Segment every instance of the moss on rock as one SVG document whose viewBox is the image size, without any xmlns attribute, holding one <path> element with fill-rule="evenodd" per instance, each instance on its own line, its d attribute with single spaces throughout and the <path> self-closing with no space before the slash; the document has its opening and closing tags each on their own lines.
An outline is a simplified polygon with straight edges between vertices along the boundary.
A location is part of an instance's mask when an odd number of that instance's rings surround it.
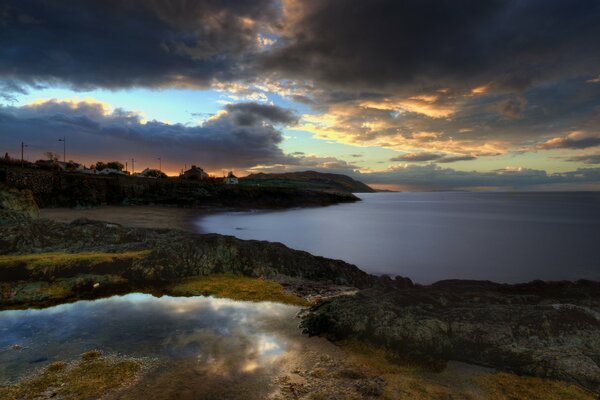
<svg viewBox="0 0 600 400">
<path fill-rule="evenodd" d="M 302 306 L 308 305 L 308 302 L 302 298 L 290 293 L 286 293 L 282 285 L 276 282 L 263 279 L 231 274 L 214 274 L 214 275 L 195 277 L 182 280 L 167 287 L 166 291 L 170 294 L 184 296 L 200 295 L 230 298 L 230 299 L 244 301 L 270 301 Z"/>
<path fill-rule="evenodd" d="M 94 357 L 88 357 L 89 352 L 83 354 L 81 360 L 68 364 L 61 361 L 52 363 L 45 369 L 12 385 L 0 386 L 0 398 L 7 400 L 57 398 L 65 400 L 97 399 L 112 391 L 125 387 L 135 382 L 145 367 L 145 362 L 139 359 L 116 357 L 111 356 L 105 357 L 95 351 Z"/>
</svg>

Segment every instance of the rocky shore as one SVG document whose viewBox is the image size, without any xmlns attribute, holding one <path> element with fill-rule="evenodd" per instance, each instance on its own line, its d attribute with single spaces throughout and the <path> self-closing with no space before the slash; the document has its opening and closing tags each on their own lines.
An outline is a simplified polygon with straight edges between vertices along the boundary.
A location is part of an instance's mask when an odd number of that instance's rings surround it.
<svg viewBox="0 0 600 400">
<path fill-rule="evenodd" d="M 312 256 L 308 253 L 290 249 L 281 244 L 261 241 L 243 241 L 234 237 L 211 234 L 196 234 L 178 230 L 129 228 L 110 223 L 82 219 L 66 224 L 41 219 L 37 220 L 5 218 L 0 226 L 0 255 L 23 255 L 57 253 L 66 254 L 90 254 L 92 259 L 73 260 L 67 257 L 63 264 L 49 267 L 34 267 L 17 257 L 12 265 L 3 265 L 0 280 L 6 286 L 0 298 L 0 306 L 30 304 L 32 299 L 19 294 L 28 292 L 27 286 L 39 282 L 53 283 L 60 279 L 63 285 L 76 285 L 77 291 L 81 297 L 90 297 L 97 292 L 92 285 L 99 282 L 103 295 L 111 291 L 118 292 L 124 287 L 159 286 L 177 279 L 220 273 L 229 273 L 276 280 L 293 282 L 297 279 L 323 284 L 340 285 L 362 288 L 372 286 L 379 278 L 371 276 L 354 266 L 341 261 Z M 115 254 L 115 259 L 97 261 L 93 254 Z M 136 256 L 116 257 L 120 254 Z"/>
<path fill-rule="evenodd" d="M 382 345 L 400 356 L 442 365 L 448 360 L 457 360 L 512 372 L 573 382 L 596 392 L 600 392 L 600 283 L 587 281 L 546 283 L 537 282 L 515 285 L 505 285 L 482 281 L 442 281 L 431 285 L 389 289 L 369 289 L 358 292 L 355 296 L 341 297 L 315 305 L 304 318 L 303 325 L 307 332 L 313 335 L 324 335 L 333 340 L 356 339 Z"/>
<path fill-rule="evenodd" d="M 240 240 L 233 237 L 213 234 L 197 234 L 179 230 L 124 227 L 114 223 L 81 219 L 68 223 L 33 218 L 36 214 L 35 204 L 15 201 L 19 197 L 26 199 L 31 195 L 26 192 L 4 192 L 0 201 L 0 309 L 42 306 L 133 291 L 160 292 L 171 284 L 193 277 L 221 274 L 241 275 L 279 282 L 291 292 L 311 301 L 314 305 L 304 313 L 302 325 L 310 335 L 323 335 L 333 340 L 350 339 L 384 346 L 390 357 L 415 359 L 433 366 L 443 366 L 447 360 L 457 360 L 517 373 L 572 382 L 600 394 L 600 283 L 587 281 L 508 285 L 475 281 L 443 281 L 427 286 L 415 285 L 407 278 L 398 277 L 394 279 L 369 275 L 353 265 L 290 249 L 279 243 Z"/>
</svg>

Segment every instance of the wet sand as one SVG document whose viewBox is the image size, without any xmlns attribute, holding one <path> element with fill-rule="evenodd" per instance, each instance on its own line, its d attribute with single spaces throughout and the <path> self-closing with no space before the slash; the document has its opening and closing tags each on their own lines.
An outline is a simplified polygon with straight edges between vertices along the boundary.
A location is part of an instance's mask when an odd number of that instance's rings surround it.
<svg viewBox="0 0 600 400">
<path fill-rule="evenodd" d="M 40 217 L 52 220 L 59 222 L 68 223 L 79 218 L 85 218 L 115 223 L 126 227 L 145 228 L 156 228 L 179 229 L 197 233 L 198 229 L 194 224 L 194 220 L 202 216 L 216 211 L 209 209 L 199 209 L 153 206 L 102 206 L 100 207 L 75 209 L 77 208 L 45 208 L 40 210 Z"/>
</svg>

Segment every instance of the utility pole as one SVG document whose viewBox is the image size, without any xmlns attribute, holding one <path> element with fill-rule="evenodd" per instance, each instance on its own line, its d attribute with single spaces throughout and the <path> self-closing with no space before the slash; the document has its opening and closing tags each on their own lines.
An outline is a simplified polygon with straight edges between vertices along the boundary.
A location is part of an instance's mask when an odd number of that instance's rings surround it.
<svg viewBox="0 0 600 400">
<path fill-rule="evenodd" d="M 25 142 L 21 142 L 21 167 L 25 166 L 24 165 L 24 148 L 29 146 L 23 143 Z"/>
<path fill-rule="evenodd" d="M 128 163 L 126 160 L 125 167 L 125 172 L 128 172 Z"/>
<path fill-rule="evenodd" d="M 131 172 L 133 175 L 134 171 L 134 162 L 135 162 L 134 158 L 131 159 L 132 163 L 132 170 Z"/>
<path fill-rule="evenodd" d="M 59 142 L 63 142 L 63 162 L 66 163 L 66 136 L 62 136 L 64 137 L 62 139 L 58 139 Z"/>
<path fill-rule="evenodd" d="M 162 172 L 162 161 L 161 157 L 158 157 L 159 165 L 159 171 Z"/>
</svg>

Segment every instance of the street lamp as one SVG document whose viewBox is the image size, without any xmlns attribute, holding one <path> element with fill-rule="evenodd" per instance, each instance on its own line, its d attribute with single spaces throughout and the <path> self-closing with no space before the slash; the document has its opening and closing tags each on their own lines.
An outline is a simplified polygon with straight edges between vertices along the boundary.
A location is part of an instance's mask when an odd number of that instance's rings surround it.
<svg viewBox="0 0 600 400">
<path fill-rule="evenodd" d="M 25 142 L 21 142 L 21 167 L 25 166 L 24 165 L 24 148 L 29 146 L 23 143 Z"/>
<path fill-rule="evenodd" d="M 66 163 L 66 138 L 64 135 L 62 139 L 58 139 L 59 142 L 63 142 L 63 162 Z"/>
<path fill-rule="evenodd" d="M 156 158 L 158 159 L 159 163 L 159 171 L 162 172 L 162 161 L 161 157 Z"/>
</svg>

